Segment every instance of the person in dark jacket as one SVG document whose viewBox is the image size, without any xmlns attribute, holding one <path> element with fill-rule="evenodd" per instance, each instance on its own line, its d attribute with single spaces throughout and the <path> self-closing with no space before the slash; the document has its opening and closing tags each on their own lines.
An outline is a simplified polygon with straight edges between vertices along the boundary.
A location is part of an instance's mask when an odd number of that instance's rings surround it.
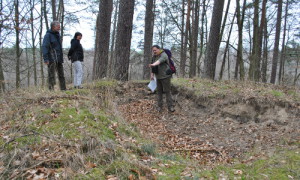
<svg viewBox="0 0 300 180">
<path fill-rule="evenodd" d="M 63 64 L 64 60 L 63 59 L 63 54 L 61 40 L 59 32 L 60 30 L 60 23 L 54 20 L 51 24 L 51 30 L 48 30 L 45 35 L 43 40 L 42 49 L 44 63 L 48 65 L 48 79 L 49 89 L 52 90 L 54 89 L 55 81 L 55 70 L 57 71 L 58 77 L 60 84 L 60 89 L 62 90 L 66 90 L 66 86 L 65 81 Z"/>
<path fill-rule="evenodd" d="M 71 41 L 71 47 L 68 53 L 68 57 L 70 61 L 71 60 L 74 66 L 74 87 L 75 88 L 81 89 L 82 88 L 81 83 L 82 83 L 83 71 L 82 64 L 84 57 L 83 49 L 81 44 L 80 41 L 82 39 L 82 35 L 80 32 L 76 32 L 73 39 Z"/>
<path fill-rule="evenodd" d="M 157 95 L 158 93 L 157 101 L 158 105 L 157 109 L 160 113 L 162 111 L 163 101 L 163 92 L 165 92 L 168 109 L 170 112 L 174 112 L 175 110 L 173 105 L 173 101 L 171 95 L 171 81 L 172 75 L 165 72 L 170 69 L 168 63 L 168 57 L 164 50 L 159 47 L 158 45 L 153 45 L 152 48 L 153 55 L 152 64 L 149 64 L 149 67 L 157 70 L 151 72 L 151 80 L 153 80 L 155 75 L 157 82 Z"/>
</svg>

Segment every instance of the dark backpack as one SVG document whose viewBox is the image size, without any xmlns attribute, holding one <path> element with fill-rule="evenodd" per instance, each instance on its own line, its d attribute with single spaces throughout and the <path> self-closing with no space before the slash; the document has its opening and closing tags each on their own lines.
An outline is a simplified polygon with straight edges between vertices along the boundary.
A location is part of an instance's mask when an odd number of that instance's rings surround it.
<svg viewBox="0 0 300 180">
<path fill-rule="evenodd" d="M 168 64 L 170 68 L 171 69 L 166 72 L 167 74 L 168 75 L 176 73 L 176 68 L 173 60 L 172 59 L 172 54 L 170 50 L 168 49 L 163 49 L 166 54 L 167 54 L 169 62 L 168 60 Z"/>
</svg>

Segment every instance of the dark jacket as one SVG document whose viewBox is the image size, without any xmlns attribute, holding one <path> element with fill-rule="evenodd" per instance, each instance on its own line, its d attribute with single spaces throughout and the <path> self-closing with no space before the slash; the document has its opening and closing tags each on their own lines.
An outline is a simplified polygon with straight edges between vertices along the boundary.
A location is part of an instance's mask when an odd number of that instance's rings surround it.
<svg viewBox="0 0 300 180">
<path fill-rule="evenodd" d="M 81 43 L 80 45 L 80 41 L 76 39 L 72 39 L 71 42 L 71 47 L 68 53 L 69 60 L 70 58 L 72 62 L 77 61 L 83 61 L 84 57 L 83 49 Z"/>
<path fill-rule="evenodd" d="M 62 45 L 61 44 L 59 32 L 55 32 L 49 29 L 44 37 L 42 46 L 42 50 L 44 62 L 58 62 L 62 63 L 64 62 L 63 57 Z"/>
</svg>

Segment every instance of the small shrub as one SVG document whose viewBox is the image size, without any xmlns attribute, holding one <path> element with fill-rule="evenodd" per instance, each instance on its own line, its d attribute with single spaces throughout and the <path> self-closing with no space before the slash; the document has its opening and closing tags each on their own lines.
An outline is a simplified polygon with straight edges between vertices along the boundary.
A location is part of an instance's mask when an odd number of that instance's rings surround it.
<svg viewBox="0 0 300 180">
<path fill-rule="evenodd" d="M 283 95 L 283 93 L 275 90 L 272 90 L 271 93 L 273 96 L 278 97 L 282 97 Z"/>
<path fill-rule="evenodd" d="M 141 146 L 141 150 L 143 154 L 144 153 L 150 155 L 155 155 L 156 149 L 156 145 L 154 144 L 145 144 Z"/>
</svg>

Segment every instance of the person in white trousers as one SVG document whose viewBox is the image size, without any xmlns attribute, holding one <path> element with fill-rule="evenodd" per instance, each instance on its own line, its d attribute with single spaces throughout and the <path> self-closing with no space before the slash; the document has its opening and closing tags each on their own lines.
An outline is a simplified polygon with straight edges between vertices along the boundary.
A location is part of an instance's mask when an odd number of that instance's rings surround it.
<svg viewBox="0 0 300 180">
<path fill-rule="evenodd" d="M 83 49 L 81 44 L 80 41 L 82 39 L 82 35 L 80 32 L 76 32 L 73 39 L 71 41 L 71 47 L 68 53 L 68 57 L 70 61 L 71 60 L 73 64 L 74 84 L 74 88 L 81 89 L 83 88 L 81 84 L 82 84 L 83 74 L 83 67 L 82 65 L 84 57 Z"/>
</svg>

